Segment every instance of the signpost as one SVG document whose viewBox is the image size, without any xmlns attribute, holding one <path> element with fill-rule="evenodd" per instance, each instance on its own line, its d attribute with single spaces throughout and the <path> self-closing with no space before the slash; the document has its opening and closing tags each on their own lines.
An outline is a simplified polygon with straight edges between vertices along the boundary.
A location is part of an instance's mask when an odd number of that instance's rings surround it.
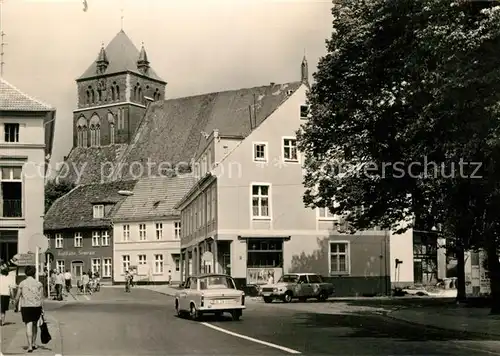
<svg viewBox="0 0 500 356">
<path fill-rule="evenodd" d="M 45 253 L 48 248 L 49 243 L 47 237 L 40 233 L 38 233 L 31 236 L 28 242 L 29 251 L 36 253 L 35 254 L 36 279 L 39 280 L 40 268 L 40 253 Z"/>
</svg>

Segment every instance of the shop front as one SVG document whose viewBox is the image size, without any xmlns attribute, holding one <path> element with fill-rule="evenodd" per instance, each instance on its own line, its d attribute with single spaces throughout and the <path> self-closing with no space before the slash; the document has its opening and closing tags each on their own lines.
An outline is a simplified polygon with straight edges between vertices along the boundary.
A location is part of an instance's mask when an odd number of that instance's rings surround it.
<svg viewBox="0 0 500 356">
<path fill-rule="evenodd" d="M 279 238 L 271 237 L 267 238 L 263 237 L 255 238 L 246 238 L 247 246 L 246 282 L 246 285 L 260 285 L 277 282 L 283 276 L 283 253 L 284 243 L 288 238 Z"/>
</svg>

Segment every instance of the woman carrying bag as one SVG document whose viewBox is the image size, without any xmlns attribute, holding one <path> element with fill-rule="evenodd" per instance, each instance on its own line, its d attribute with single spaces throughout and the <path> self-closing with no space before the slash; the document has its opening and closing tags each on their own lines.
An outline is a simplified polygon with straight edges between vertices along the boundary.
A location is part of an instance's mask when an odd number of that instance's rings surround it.
<svg viewBox="0 0 500 356">
<path fill-rule="evenodd" d="M 47 326 L 43 318 L 43 284 L 35 279 L 36 270 L 34 266 L 26 266 L 25 273 L 27 278 L 20 283 L 18 289 L 15 301 L 16 305 L 20 305 L 22 319 L 26 326 L 26 333 L 28 345 L 27 352 L 31 353 L 33 350 L 38 349 L 36 343 L 38 323 L 40 318 L 42 317 L 42 331 L 48 332 Z M 43 337 L 41 342 L 45 341 Z"/>
</svg>

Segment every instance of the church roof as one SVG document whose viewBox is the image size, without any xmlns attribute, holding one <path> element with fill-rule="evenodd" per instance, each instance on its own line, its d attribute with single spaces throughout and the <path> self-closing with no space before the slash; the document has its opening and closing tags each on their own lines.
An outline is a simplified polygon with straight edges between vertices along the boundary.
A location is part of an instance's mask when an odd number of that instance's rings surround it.
<svg viewBox="0 0 500 356">
<path fill-rule="evenodd" d="M 140 56 L 140 52 L 123 30 L 121 30 L 110 42 L 105 49 L 105 53 L 109 63 L 103 75 L 125 72 L 131 72 L 142 76 L 137 67 L 137 62 Z M 97 71 L 97 64 L 95 60 L 78 79 L 79 80 L 90 78 L 98 76 Z M 155 72 L 152 68 L 149 68 L 146 74 L 147 77 L 165 83 Z"/>
<path fill-rule="evenodd" d="M 145 165 L 147 160 L 158 167 L 161 163 L 163 167 L 169 165 L 173 167 L 181 163 L 188 163 L 200 154 L 205 147 L 206 141 L 201 132 L 211 133 L 215 129 L 219 130 L 219 135 L 242 138 L 246 137 L 266 119 L 294 92 L 301 86 L 301 81 L 283 84 L 273 84 L 264 86 L 204 94 L 195 96 L 159 101 L 151 103 L 131 142 L 126 149 L 115 167 L 126 167 L 132 165 L 132 162 L 140 162 Z M 130 170 L 122 169 L 119 175 L 114 176 L 118 179 L 130 179 L 135 173 L 129 174 Z M 252 123 L 250 123 L 249 107 L 255 106 L 255 113 L 252 108 Z"/>
<path fill-rule="evenodd" d="M 0 78 L 0 111 L 21 111 L 32 112 L 36 111 L 45 112 L 56 110 L 49 105 L 32 97 L 31 97 L 12 85 L 2 78 Z"/>
</svg>

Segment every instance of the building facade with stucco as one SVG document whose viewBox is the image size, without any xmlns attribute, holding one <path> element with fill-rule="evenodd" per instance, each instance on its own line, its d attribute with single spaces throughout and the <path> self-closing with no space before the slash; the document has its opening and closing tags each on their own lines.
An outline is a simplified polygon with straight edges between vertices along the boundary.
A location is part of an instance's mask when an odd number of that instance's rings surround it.
<svg viewBox="0 0 500 356">
<path fill-rule="evenodd" d="M 20 253 L 35 252 L 29 241 L 33 236 L 43 234 L 44 194 L 45 173 L 52 149 L 55 115 L 55 111 L 52 107 L 29 96 L 0 77 L 0 259 L 5 261 Z"/>
</svg>

